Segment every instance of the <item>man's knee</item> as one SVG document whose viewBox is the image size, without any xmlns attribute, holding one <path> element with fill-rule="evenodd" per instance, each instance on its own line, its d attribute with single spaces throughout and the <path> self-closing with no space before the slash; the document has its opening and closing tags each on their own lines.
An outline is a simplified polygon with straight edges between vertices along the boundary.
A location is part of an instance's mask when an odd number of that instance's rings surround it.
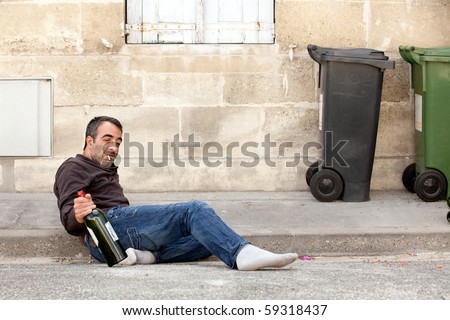
<svg viewBox="0 0 450 320">
<path fill-rule="evenodd" d="M 192 200 L 188 202 L 190 208 L 196 209 L 194 210 L 196 211 L 200 210 L 203 211 L 214 211 L 211 207 L 210 205 L 203 201 L 197 200 Z"/>
</svg>

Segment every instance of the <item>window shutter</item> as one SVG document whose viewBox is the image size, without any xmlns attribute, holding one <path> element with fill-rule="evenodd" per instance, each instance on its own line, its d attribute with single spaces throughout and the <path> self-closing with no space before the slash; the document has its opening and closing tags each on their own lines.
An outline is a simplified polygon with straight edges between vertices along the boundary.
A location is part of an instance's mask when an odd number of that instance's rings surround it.
<svg viewBox="0 0 450 320">
<path fill-rule="evenodd" d="M 205 38 L 204 43 L 274 43 L 274 0 L 207 0 L 205 3 Z"/>
<path fill-rule="evenodd" d="M 127 0 L 127 43 L 274 43 L 274 0 Z"/>
<path fill-rule="evenodd" d="M 127 22 L 126 27 L 127 43 L 194 43 L 196 32 L 196 4 L 197 0 L 127 0 Z"/>
<path fill-rule="evenodd" d="M 130 44 L 142 43 L 142 38 L 143 34 L 141 30 L 141 25 L 143 20 L 142 15 L 143 0 L 127 0 L 126 9 L 126 22 L 127 20 L 126 27 L 126 42 Z"/>
</svg>

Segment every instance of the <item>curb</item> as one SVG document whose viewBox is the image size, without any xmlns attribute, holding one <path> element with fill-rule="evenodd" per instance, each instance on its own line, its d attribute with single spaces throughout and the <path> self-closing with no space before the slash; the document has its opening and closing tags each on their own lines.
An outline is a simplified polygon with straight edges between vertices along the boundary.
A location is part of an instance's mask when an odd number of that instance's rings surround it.
<svg viewBox="0 0 450 320">
<path fill-rule="evenodd" d="M 274 252 L 296 252 L 301 255 L 332 257 L 337 256 L 372 256 L 406 254 L 414 254 L 424 252 L 450 252 L 450 232 L 414 233 L 386 233 L 313 234 L 292 234 L 252 235 L 240 233 L 254 244 L 261 247 Z M 2 230 L 0 238 L 0 258 L 26 258 L 45 257 L 67 259 L 91 259 L 88 250 L 76 237 L 69 235 L 63 230 L 49 229 L 45 230 Z"/>
</svg>

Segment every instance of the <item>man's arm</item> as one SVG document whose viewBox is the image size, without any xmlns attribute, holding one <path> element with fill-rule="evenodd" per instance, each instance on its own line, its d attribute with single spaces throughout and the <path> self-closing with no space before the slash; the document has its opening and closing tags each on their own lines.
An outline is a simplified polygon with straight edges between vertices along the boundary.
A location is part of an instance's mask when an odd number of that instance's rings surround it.
<svg viewBox="0 0 450 320">
<path fill-rule="evenodd" d="M 65 162 L 57 171 L 55 178 L 54 192 L 58 200 L 58 205 L 60 212 L 60 220 L 67 232 L 72 235 L 78 236 L 83 234 L 86 232 L 86 228 L 83 222 L 84 216 L 90 213 L 95 206 L 92 201 L 91 197 L 84 198 L 78 197 L 77 192 L 82 189 L 85 190 L 90 183 L 90 179 L 84 170 L 78 164 L 71 162 Z"/>
</svg>

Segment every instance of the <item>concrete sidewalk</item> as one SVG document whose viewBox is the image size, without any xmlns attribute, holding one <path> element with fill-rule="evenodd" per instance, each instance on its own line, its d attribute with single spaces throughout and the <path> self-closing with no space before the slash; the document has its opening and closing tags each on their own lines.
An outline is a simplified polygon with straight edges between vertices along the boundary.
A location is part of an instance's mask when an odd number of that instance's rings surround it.
<svg viewBox="0 0 450 320">
<path fill-rule="evenodd" d="M 450 225 L 447 221 L 446 216 L 449 209 L 445 201 L 430 203 L 423 202 L 414 194 L 401 191 L 371 191 L 371 201 L 359 203 L 347 203 L 339 201 L 328 203 L 319 202 L 308 192 L 243 192 L 126 194 L 133 205 L 145 204 L 168 203 L 197 199 L 208 202 L 216 211 L 232 228 L 255 244 L 277 252 L 286 251 L 294 251 L 301 255 L 322 256 L 340 256 L 406 254 L 412 254 L 427 251 L 450 252 Z M 60 224 L 55 195 L 47 194 L 0 193 L 0 258 L 5 259 L 44 257 L 65 260 L 89 259 L 89 255 L 85 247 L 74 237 L 67 234 Z"/>
</svg>

